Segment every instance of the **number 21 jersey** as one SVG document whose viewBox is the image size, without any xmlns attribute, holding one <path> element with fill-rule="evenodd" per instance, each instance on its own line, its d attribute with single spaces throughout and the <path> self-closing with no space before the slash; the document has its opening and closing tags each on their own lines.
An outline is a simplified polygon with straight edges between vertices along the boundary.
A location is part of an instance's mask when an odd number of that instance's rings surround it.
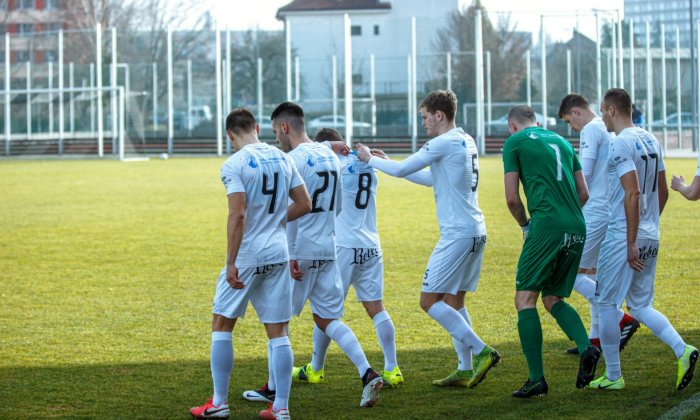
<svg viewBox="0 0 700 420">
<path fill-rule="evenodd" d="M 335 259 L 335 232 L 336 214 L 340 212 L 342 200 L 342 186 L 340 182 L 340 164 L 336 154 L 322 144 L 307 142 L 299 145 L 289 153 L 305 184 L 312 201 L 312 211 L 295 221 L 290 223 L 288 227 L 290 259 L 310 260 Z"/>
</svg>

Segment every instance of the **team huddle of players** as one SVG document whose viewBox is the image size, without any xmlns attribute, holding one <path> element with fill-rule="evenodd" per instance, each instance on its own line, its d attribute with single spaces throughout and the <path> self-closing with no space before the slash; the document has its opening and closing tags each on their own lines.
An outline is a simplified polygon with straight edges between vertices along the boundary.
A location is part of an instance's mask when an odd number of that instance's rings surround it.
<svg viewBox="0 0 700 420">
<path fill-rule="evenodd" d="M 454 123 L 458 100 L 451 91 L 433 91 L 418 106 L 430 142 L 403 161 L 392 161 L 381 151 L 360 144 L 351 153 L 336 130 L 322 129 L 313 142 L 306 134 L 303 109 L 294 103 L 281 103 L 272 114 L 273 130 L 282 150 L 259 141 L 257 121 L 249 111 L 236 108 L 226 118 L 226 132 L 236 151 L 223 165 L 220 173 L 228 198 L 226 265 L 219 276 L 213 306 L 211 357 L 213 398 L 189 411 L 196 419 L 229 417 L 228 394 L 233 361 L 232 330 L 250 301 L 268 334 L 268 380 L 263 387 L 243 393 L 244 399 L 269 403 L 259 416 L 266 419 L 288 419 L 291 381 L 323 382 L 326 351 L 333 340 L 356 366 L 362 385 L 361 408 L 375 405 L 383 386 L 397 386 L 404 381 L 397 362 L 394 325 L 383 305 L 383 260 L 376 224 L 377 170 L 434 189 L 440 236 L 426 268 L 421 287 L 420 307 L 451 335 L 458 360 L 457 369 L 433 385 L 476 387 L 501 357 L 476 334 L 464 303 L 465 293 L 476 289 L 486 242 L 486 225 L 478 203 L 479 161 L 475 141 Z M 624 89 L 612 89 L 605 94 L 599 119 L 582 96 L 572 94 L 563 99 L 559 116 L 581 133 L 580 160 L 567 140 L 537 126 L 533 110 L 525 105 L 512 108 L 507 119 L 511 134 L 503 148 L 506 201 L 511 214 L 520 225 L 525 239 L 517 270 L 515 303 L 518 311 L 518 331 L 529 370 L 528 380 L 512 396 L 522 398 L 546 394 L 549 389 L 543 373 L 541 325 L 536 307 L 538 298 L 577 347 L 569 352 L 580 354 L 576 386 L 609 390 L 624 388 L 618 353 L 641 322 L 674 350 L 678 361 L 677 390 L 691 382 L 699 350 L 685 343 L 666 318 L 653 307 L 653 284 L 659 243 L 658 220 L 668 196 L 663 159 L 656 138 L 631 124 L 631 103 Z M 341 319 L 350 284 L 372 320 L 384 355 L 383 370 L 372 369 L 356 336 Z M 312 361 L 295 368 L 287 326 L 293 314 L 299 315 L 308 300 L 314 320 Z M 575 288 L 591 302 L 591 328 L 588 334 L 576 310 L 564 301 Z M 601 351 L 606 360 L 606 374 L 594 378 Z M 527 200 L 527 211 L 520 196 L 521 181 Z M 691 189 L 674 177 L 679 190 Z M 630 315 L 620 310 L 625 300 Z"/>
</svg>

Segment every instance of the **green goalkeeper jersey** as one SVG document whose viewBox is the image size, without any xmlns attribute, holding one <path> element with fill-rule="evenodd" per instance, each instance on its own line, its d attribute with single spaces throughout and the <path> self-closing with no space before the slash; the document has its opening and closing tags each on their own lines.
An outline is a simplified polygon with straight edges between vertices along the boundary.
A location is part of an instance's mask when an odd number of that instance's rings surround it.
<svg viewBox="0 0 700 420">
<path fill-rule="evenodd" d="M 523 186 L 531 219 L 530 233 L 585 233 L 586 229 L 573 173 L 581 170 L 581 165 L 571 144 L 559 135 L 539 127 L 530 127 L 514 134 L 506 140 L 503 150 L 504 172 L 518 172 Z"/>
</svg>

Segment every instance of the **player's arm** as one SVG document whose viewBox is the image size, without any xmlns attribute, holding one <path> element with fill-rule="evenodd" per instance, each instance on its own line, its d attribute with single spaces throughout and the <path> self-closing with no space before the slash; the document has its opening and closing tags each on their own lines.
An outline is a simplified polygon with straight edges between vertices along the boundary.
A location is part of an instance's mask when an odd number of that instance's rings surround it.
<svg viewBox="0 0 700 420">
<path fill-rule="evenodd" d="M 288 206 L 287 217 L 287 221 L 290 222 L 297 219 L 311 211 L 312 205 L 311 200 L 305 185 L 303 183 L 289 190 L 289 197 L 293 202 Z"/>
<path fill-rule="evenodd" d="M 433 181 L 431 173 L 429 168 L 424 168 L 424 169 L 414 173 L 406 176 L 405 179 L 416 184 L 431 187 L 433 186 Z M 378 149 L 370 149 L 372 156 L 387 160 L 390 159 L 382 150 Z"/>
<path fill-rule="evenodd" d="M 238 272 L 235 263 L 242 240 L 245 227 L 245 219 L 246 197 L 244 192 L 235 192 L 228 195 L 228 202 L 227 237 L 226 279 L 230 286 L 235 289 L 241 289 L 245 286 L 238 276 Z"/>
<path fill-rule="evenodd" d="M 659 171 L 657 183 L 658 183 L 658 190 L 659 210 L 659 214 L 661 215 L 669 198 L 669 194 L 667 181 L 665 175 L 665 171 Z"/>
<path fill-rule="evenodd" d="M 331 149 L 335 153 L 340 155 L 347 156 L 351 151 L 347 144 L 341 141 L 325 141 L 320 143 Z"/>
<path fill-rule="evenodd" d="M 639 224 L 640 213 L 639 208 L 640 190 L 636 171 L 633 170 L 626 173 L 619 178 L 624 192 L 624 207 L 626 219 L 627 239 L 627 259 L 629 266 L 636 271 L 640 271 L 645 267 L 639 256 L 639 251 L 636 242 Z"/>
<path fill-rule="evenodd" d="M 671 183 L 671 189 L 677 191 L 684 197 L 689 200 L 694 201 L 700 199 L 700 176 L 695 176 L 691 184 L 686 186 L 684 176 L 677 176 L 673 175 Z"/>
<path fill-rule="evenodd" d="M 504 176 L 504 180 L 506 203 L 511 214 L 518 224 L 523 227 L 528 225 L 529 221 L 525 208 L 520 196 L 519 185 L 519 172 L 506 172 Z"/>
<path fill-rule="evenodd" d="M 359 159 L 373 167 L 389 175 L 402 178 L 421 170 L 430 164 L 430 162 L 425 162 L 419 152 L 412 155 L 400 162 L 394 161 L 390 159 L 384 159 L 376 156 L 372 156 L 370 149 L 366 146 L 358 142 L 357 149 L 357 155 Z"/>
<path fill-rule="evenodd" d="M 576 190 L 578 195 L 581 207 L 583 207 L 589 198 L 589 192 L 587 186 L 587 184 L 583 170 L 574 172 L 574 177 Z"/>
</svg>

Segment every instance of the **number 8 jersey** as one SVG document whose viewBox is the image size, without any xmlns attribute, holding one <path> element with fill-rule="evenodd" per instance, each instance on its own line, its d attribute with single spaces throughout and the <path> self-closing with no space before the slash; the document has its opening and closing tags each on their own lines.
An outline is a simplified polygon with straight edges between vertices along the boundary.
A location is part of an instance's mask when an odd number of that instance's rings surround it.
<svg viewBox="0 0 700 420">
<path fill-rule="evenodd" d="M 341 175 L 343 190 L 343 211 L 336 221 L 336 245 L 340 247 L 353 248 L 381 248 L 376 223 L 376 205 L 377 177 L 374 168 L 359 160 L 354 153 L 347 156 L 339 156 L 342 168 Z"/>
<path fill-rule="evenodd" d="M 320 143 L 313 143 L 309 142 L 300 144 L 288 153 L 304 181 L 312 202 L 312 211 L 297 220 L 288 224 L 288 234 L 290 259 L 307 260 L 336 260 L 335 241 L 336 214 L 340 213 L 342 200 L 342 186 L 340 182 L 340 163 L 335 153 Z"/>
<path fill-rule="evenodd" d="M 659 240 L 659 215 L 658 182 L 659 172 L 665 171 L 665 167 L 657 139 L 651 134 L 645 130 L 637 127 L 631 127 L 623 130 L 618 136 L 613 138 L 610 144 L 607 173 L 610 186 L 610 220 L 609 229 L 615 237 L 624 239 L 626 235 L 626 221 L 624 205 L 624 190 L 620 181 L 621 176 L 636 169 L 640 194 L 639 210 L 640 214 L 638 234 L 637 239 L 646 239 Z"/>
</svg>

